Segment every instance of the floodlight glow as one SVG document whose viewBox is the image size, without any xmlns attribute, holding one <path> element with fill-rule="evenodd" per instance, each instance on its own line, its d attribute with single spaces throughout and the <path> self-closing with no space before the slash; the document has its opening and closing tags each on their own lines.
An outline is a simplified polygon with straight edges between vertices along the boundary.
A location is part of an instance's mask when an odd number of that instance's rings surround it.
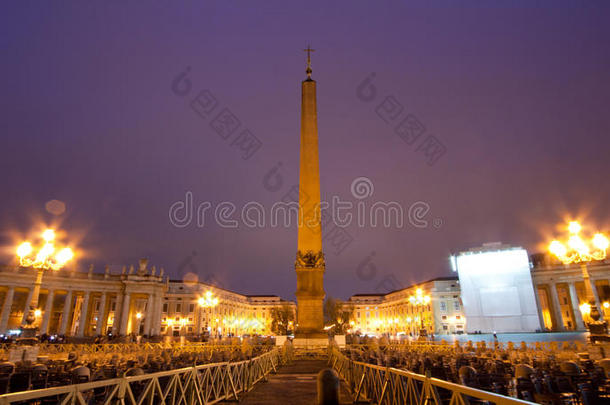
<svg viewBox="0 0 610 405">
<path fill-rule="evenodd" d="M 46 242 L 50 242 L 54 240 L 55 238 L 55 233 L 53 229 L 47 229 L 43 232 L 42 237 Z"/>
<path fill-rule="evenodd" d="M 592 242 L 596 248 L 600 249 L 601 250 L 607 250 L 609 246 L 609 242 L 608 238 L 604 235 L 600 233 L 596 233 L 598 234 L 595 234 L 592 240 Z"/>
<path fill-rule="evenodd" d="M 560 242 L 556 240 L 553 240 L 549 246 L 549 248 L 550 252 L 557 256 L 563 256 L 566 254 L 567 250 L 565 246 Z"/>
<path fill-rule="evenodd" d="M 19 257 L 22 258 L 27 256 L 30 255 L 33 250 L 33 248 L 30 242 L 23 242 L 23 243 L 19 245 L 16 252 Z"/>
<path fill-rule="evenodd" d="M 74 255 L 72 250 L 69 248 L 65 248 L 61 250 L 60 250 L 55 257 L 56 262 L 62 266 L 73 258 Z"/>
<path fill-rule="evenodd" d="M 568 229 L 571 234 L 578 234 L 581 230 L 582 228 L 578 221 L 570 221 L 568 225 Z"/>
<path fill-rule="evenodd" d="M 570 235 L 567 244 L 567 248 L 558 241 L 553 241 L 549 246 L 549 251 L 565 264 L 578 263 L 585 263 L 594 260 L 604 260 L 606 257 L 606 251 L 610 245 L 608 239 L 603 233 L 597 233 L 589 240 L 582 239 L 579 234 L 582 228 L 576 221 L 570 221 L 568 228 Z"/>
</svg>

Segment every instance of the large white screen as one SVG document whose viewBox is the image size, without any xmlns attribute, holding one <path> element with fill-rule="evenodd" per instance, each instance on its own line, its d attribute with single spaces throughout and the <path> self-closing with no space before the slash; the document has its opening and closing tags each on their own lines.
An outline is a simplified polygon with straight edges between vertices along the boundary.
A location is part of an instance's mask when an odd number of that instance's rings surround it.
<svg viewBox="0 0 610 405">
<path fill-rule="evenodd" d="M 503 288 L 482 288 L 480 291 L 482 314 L 484 316 L 517 316 L 521 315 L 521 311 L 518 292 L 517 288 L 514 286 Z"/>
<path fill-rule="evenodd" d="M 486 332 L 529 332 L 539 328 L 537 309 L 527 252 L 520 248 L 506 248 L 501 250 L 465 252 L 458 255 L 455 262 L 459 277 L 468 331 L 480 330 Z"/>
</svg>

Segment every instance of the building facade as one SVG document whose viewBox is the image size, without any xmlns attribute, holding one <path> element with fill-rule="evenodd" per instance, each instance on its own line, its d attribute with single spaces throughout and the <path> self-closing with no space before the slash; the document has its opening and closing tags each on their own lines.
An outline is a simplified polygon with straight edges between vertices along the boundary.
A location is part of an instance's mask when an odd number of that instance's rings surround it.
<svg viewBox="0 0 610 405">
<path fill-rule="evenodd" d="M 465 332 L 466 323 L 460 298 L 460 288 L 457 276 L 435 279 L 386 294 L 358 294 L 351 297 L 347 302 L 353 309 L 353 318 L 350 324 L 352 332 L 357 333 L 371 335 L 389 334 L 395 336 L 417 336 L 423 328 L 428 333 L 439 335 Z"/>
<path fill-rule="evenodd" d="M 39 311 L 35 323 L 41 333 L 81 337 L 102 335 L 110 332 L 114 335 L 185 336 L 204 334 L 215 336 L 254 334 L 271 335 L 272 309 L 287 305 L 296 312 L 295 304 L 273 295 L 244 295 L 204 283 L 170 279 L 143 260 L 137 267 L 124 267 L 119 274 L 113 274 L 107 267 L 103 273 L 94 273 L 92 266 L 85 272 L 71 270 L 45 271 L 38 304 Z M 436 335 L 478 331 L 467 320 L 467 305 L 457 276 L 436 279 L 385 294 L 355 294 L 346 303 L 353 308 L 353 317 L 350 323 L 351 331 L 363 334 L 418 335 L 421 329 Z M 582 331 L 586 329 L 580 307 L 587 299 L 582 265 L 564 265 L 545 254 L 530 255 L 530 273 L 535 296 L 535 307 L 541 328 L 554 331 Z M 35 269 L 0 265 L 0 334 L 17 331 L 24 322 L 32 295 L 36 273 Z M 605 320 L 610 320 L 610 260 L 589 263 L 586 268 L 598 308 Z M 218 305 L 211 307 L 200 306 L 198 301 L 208 292 L 218 299 Z M 484 271 L 493 272 L 492 266 Z M 508 295 L 504 301 L 513 299 Z"/>
<path fill-rule="evenodd" d="M 546 329 L 555 331 L 586 330 L 580 306 L 586 302 L 586 296 L 585 279 L 583 275 L 583 267 L 579 264 L 565 265 L 547 254 L 533 254 L 531 258 L 531 272 L 538 299 L 538 307 L 541 325 Z M 590 262 L 586 268 L 597 307 L 605 320 L 610 320 L 610 262 L 607 260 Z"/>
<path fill-rule="evenodd" d="M 112 274 L 107 266 L 103 274 L 95 273 L 91 266 L 87 273 L 71 270 L 45 271 L 40 292 L 37 315 L 34 323 L 41 333 L 81 337 L 104 335 L 108 333 L 115 335 L 126 335 L 130 334 L 154 336 L 166 335 L 175 336 L 197 335 L 206 332 L 213 336 L 253 334 L 271 335 L 271 312 L 273 308 L 288 304 L 294 311 L 295 305 L 276 296 L 248 296 L 200 282 L 187 282 L 168 279 L 163 273 L 163 268 L 158 274 L 155 267 L 149 268 L 144 258 L 137 267 L 123 267 L 121 274 Z M 19 330 L 25 319 L 32 297 L 36 269 L 3 265 L 0 269 L 0 335 Z M 202 306 L 199 301 L 209 291 L 218 301 L 217 306 Z"/>
</svg>

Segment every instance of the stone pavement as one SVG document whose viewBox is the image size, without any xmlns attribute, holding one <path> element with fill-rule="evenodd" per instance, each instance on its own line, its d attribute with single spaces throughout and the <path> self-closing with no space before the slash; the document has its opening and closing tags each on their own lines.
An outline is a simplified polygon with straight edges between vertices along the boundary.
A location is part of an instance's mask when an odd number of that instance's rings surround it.
<svg viewBox="0 0 610 405">
<path fill-rule="evenodd" d="M 256 405 L 280 404 L 293 405 L 315 405 L 317 398 L 317 383 L 316 378 L 319 371 L 328 367 L 326 360 L 312 359 L 296 359 L 292 364 L 281 366 L 278 370 L 277 374 L 269 374 L 266 382 L 261 381 L 255 385 L 253 390 L 245 394 L 239 395 L 239 404 Z M 340 389 L 340 404 L 351 404 L 352 400 L 347 387 L 344 382 L 341 382 Z"/>
</svg>

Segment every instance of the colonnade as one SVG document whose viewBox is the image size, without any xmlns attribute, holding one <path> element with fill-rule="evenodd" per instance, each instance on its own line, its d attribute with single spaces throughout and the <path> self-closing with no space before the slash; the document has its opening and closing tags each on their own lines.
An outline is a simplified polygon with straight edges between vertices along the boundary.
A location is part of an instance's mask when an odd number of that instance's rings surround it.
<svg viewBox="0 0 610 405">
<path fill-rule="evenodd" d="M 155 291 L 148 293 L 124 291 L 102 291 L 78 289 L 51 288 L 41 291 L 43 297 L 46 293 L 45 305 L 40 307 L 34 324 L 39 327 L 39 334 L 51 334 L 70 335 L 78 337 L 104 335 L 108 332 L 115 334 L 124 335 L 134 332 L 146 335 L 158 335 L 161 327 L 161 316 L 162 294 Z M 23 325 L 32 299 L 32 288 L 28 286 L 10 285 L 6 289 L 0 313 L 0 333 L 6 333 L 10 329 L 16 329 Z M 24 304 L 15 301 L 15 292 L 28 293 Z M 53 314 L 56 319 L 53 325 Z M 63 295 L 63 299 L 58 298 Z"/>
<path fill-rule="evenodd" d="M 541 320 L 541 326 L 545 325 L 544 309 L 548 309 L 553 331 L 580 330 L 585 330 L 586 328 L 582 314 L 579 306 L 586 301 L 585 293 L 578 294 L 576 286 L 576 282 L 582 282 L 582 279 L 573 281 L 556 281 L 550 280 L 545 283 L 540 283 L 536 285 L 538 297 L 540 302 L 539 309 Z M 591 286 L 596 305 L 603 317 L 604 309 L 594 280 L 590 280 Z M 561 302 L 557 288 L 566 288 L 567 302 Z M 547 294 L 546 307 L 542 304 L 541 290 Z M 562 311 L 562 306 L 569 308 L 569 312 Z M 572 320 L 575 324 L 570 324 Z M 548 327 L 548 320 L 546 323 Z"/>
</svg>

